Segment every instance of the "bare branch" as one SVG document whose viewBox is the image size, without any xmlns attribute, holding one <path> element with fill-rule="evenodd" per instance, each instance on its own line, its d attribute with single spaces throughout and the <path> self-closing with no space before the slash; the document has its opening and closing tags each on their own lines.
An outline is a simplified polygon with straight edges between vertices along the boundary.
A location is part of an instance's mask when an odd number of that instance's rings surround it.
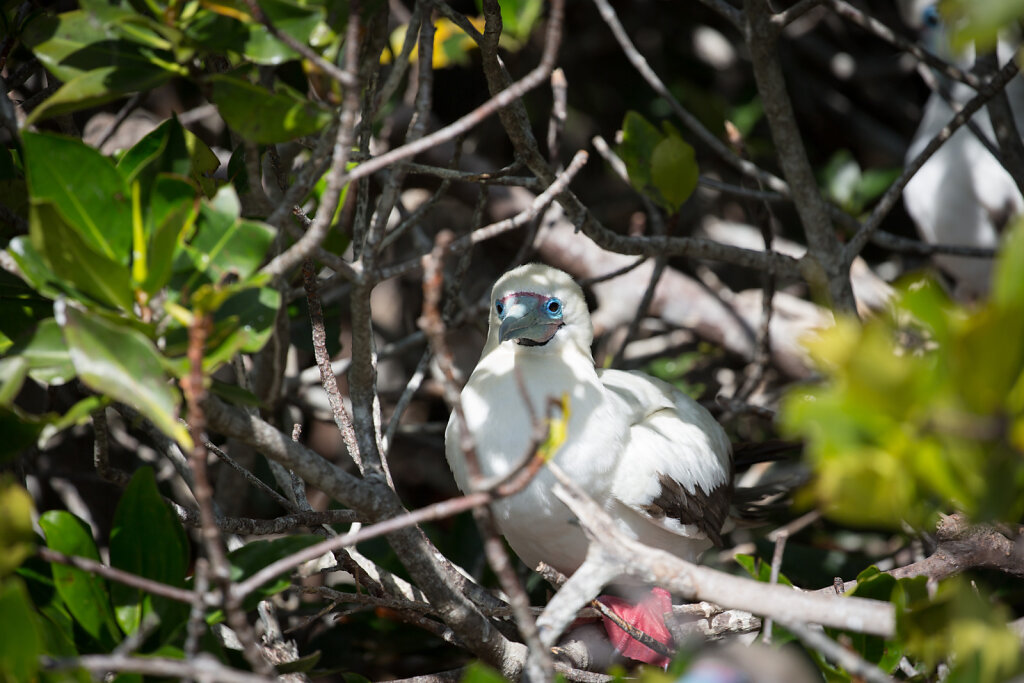
<svg viewBox="0 0 1024 683">
<path fill-rule="evenodd" d="M 56 671 L 70 671 L 81 668 L 99 674 L 110 672 L 134 673 L 165 678 L 173 678 L 199 680 L 216 680 L 225 683 L 274 683 L 277 679 L 270 675 L 259 675 L 227 667 L 209 655 L 203 654 L 187 659 L 174 659 L 148 656 L 142 657 L 135 657 L 124 655 L 104 655 L 96 654 L 62 659 L 44 658 L 42 663 L 45 670 Z"/>
</svg>

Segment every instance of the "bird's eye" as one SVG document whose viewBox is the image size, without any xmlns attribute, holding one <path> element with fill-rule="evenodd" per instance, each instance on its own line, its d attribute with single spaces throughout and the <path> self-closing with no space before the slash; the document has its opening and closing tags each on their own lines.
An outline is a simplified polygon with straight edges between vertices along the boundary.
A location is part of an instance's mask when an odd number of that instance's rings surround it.
<svg viewBox="0 0 1024 683">
<path fill-rule="evenodd" d="M 550 299 L 544 308 L 550 317 L 560 317 L 562 314 L 562 305 L 559 299 Z"/>
<path fill-rule="evenodd" d="M 496 314 L 500 317 L 504 315 L 505 309 L 503 302 L 499 301 L 495 301 L 495 310 Z"/>
<path fill-rule="evenodd" d="M 941 22 L 941 17 L 937 7 L 934 5 L 930 5 L 924 9 L 922 13 L 922 18 L 924 26 L 931 28 L 937 27 Z"/>
</svg>

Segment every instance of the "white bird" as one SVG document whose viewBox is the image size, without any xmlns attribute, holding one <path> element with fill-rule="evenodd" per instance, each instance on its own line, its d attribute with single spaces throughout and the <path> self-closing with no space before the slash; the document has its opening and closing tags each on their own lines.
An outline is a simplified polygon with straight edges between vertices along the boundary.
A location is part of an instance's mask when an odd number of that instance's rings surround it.
<svg viewBox="0 0 1024 683">
<path fill-rule="evenodd" d="M 1010 219 L 1024 212 L 1024 199 L 1012 177 L 998 160 L 970 129 L 962 127 L 928 160 L 907 185 L 903 194 L 906 208 L 925 242 L 993 248 L 998 246 L 1001 232 Z M 922 41 L 938 55 L 956 62 L 961 68 L 970 68 L 975 60 L 972 48 L 959 55 L 952 54 L 944 26 L 932 1 L 904 0 L 900 6 L 909 24 L 922 28 Z M 935 262 L 955 280 L 955 295 L 962 300 L 972 300 L 984 296 L 989 290 L 993 264 L 990 259 L 937 255 Z M 924 114 L 906 154 L 906 163 L 914 159 L 952 118 L 955 112 L 940 93 L 933 93 L 926 104 Z M 1019 130 L 1024 130 L 1024 79 L 1014 78 L 1005 89 Z M 936 75 L 948 87 L 950 100 L 962 106 L 976 94 L 970 87 Z M 972 116 L 972 122 L 991 142 L 996 140 L 987 110 L 983 110 Z M 1013 57 L 1017 46 L 1000 39 L 997 52 L 1001 63 Z"/>
<path fill-rule="evenodd" d="M 639 372 L 596 369 L 591 352 L 593 329 L 583 292 L 568 274 L 545 265 L 531 264 L 509 271 L 496 282 L 491 293 L 488 337 L 480 359 L 463 390 L 461 401 L 467 427 L 473 435 L 482 476 L 504 476 L 522 460 L 532 440 L 531 410 L 524 401 L 516 373 L 535 412 L 541 416 L 549 399 L 568 396 L 567 435 L 554 460 L 634 538 L 692 561 L 720 539 L 730 508 L 732 489 L 732 454 L 728 436 L 707 410 L 666 383 Z M 522 560 L 531 568 L 543 561 L 568 576 L 584 561 L 588 543 L 573 514 L 553 494 L 554 476 L 542 469 L 525 489 L 492 505 L 499 529 Z M 446 431 L 446 456 L 459 488 L 468 492 L 470 484 L 464 455 L 459 444 L 459 422 L 453 414 Z"/>
</svg>

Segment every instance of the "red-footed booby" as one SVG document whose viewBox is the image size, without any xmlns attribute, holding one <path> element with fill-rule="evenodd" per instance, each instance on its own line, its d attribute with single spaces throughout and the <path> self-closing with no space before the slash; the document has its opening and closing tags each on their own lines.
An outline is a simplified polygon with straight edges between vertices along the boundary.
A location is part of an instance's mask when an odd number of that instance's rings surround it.
<svg viewBox="0 0 1024 683">
<path fill-rule="evenodd" d="M 583 292 L 568 274 L 545 265 L 529 264 L 506 273 L 495 284 L 491 294 L 488 337 L 480 359 L 460 396 L 465 422 L 474 438 L 482 476 L 502 476 L 521 462 L 530 445 L 533 413 L 542 415 L 549 398 L 569 397 L 566 438 L 554 457 L 557 464 L 614 517 L 622 529 L 639 540 L 694 562 L 707 549 L 718 542 L 729 512 L 732 490 L 732 448 L 724 431 L 707 410 L 666 383 L 639 372 L 596 368 L 591 351 L 593 328 Z M 572 513 L 553 494 L 554 477 L 543 469 L 523 491 L 492 504 L 498 527 L 520 559 L 533 568 L 543 561 L 568 576 L 585 560 L 588 542 Z M 459 488 L 468 492 L 470 484 L 464 455 L 459 444 L 459 422 L 453 414 L 446 431 L 446 456 Z M 632 611 L 615 600 L 614 609 L 661 640 L 668 637 L 663 624 L 651 628 L 644 617 L 669 607 L 663 590 L 653 609 L 649 600 Z M 614 643 L 627 657 L 662 664 L 666 661 L 613 626 L 607 627 Z M 524 403 L 523 389 L 534 410 Z"/>
</svg>

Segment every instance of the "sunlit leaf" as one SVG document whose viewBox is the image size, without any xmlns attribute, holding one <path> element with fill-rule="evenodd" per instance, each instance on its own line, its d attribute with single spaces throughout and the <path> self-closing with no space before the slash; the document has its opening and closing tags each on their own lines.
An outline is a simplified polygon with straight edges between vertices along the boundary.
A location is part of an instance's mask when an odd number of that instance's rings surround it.
<svg viewBox="0 0 1024 683">
<path fill-rule="evenodd" d="M 273 35 L 251 16 L 249 7 L 245 3 L 235 0 L 210 0 L 204 3 L 204 8 L 186 28 L 186 35 L 202 49 L 216 51 L 232 51 L 243 55 L 257 64 L 272 65 L 299 58 L 298 53 Z M 284 0 L 262 0 L 259 7 L 273 23 L 278 30 L 305 44 L 320 44 L 317 34 L 325 31 L 323 7 L 311 4 L 298 4 Z"/>
<path fill-rule="evenodd" d="M 75 371 L 60 328 L 52 317 L 40 322 L 31 332 L 18 338 L 8 352 L 8 357 L 16 356 L 25 360 L 27 374 L 37 381 L 52 385 L 60 385 L 74 377 Z"/>
<path fill-rule="evenodd" d="M 187 428 L 176 420 L 181 399 L 177 389 L 166 379 L 159 352 L 149 339 L 129 325 L 118 325 L 99 316 L 89 314 L 62 300 L 55 303 L 55 316 L 63 331 L 79 379 L 92 389 L 135 408 L 165 433 L 187 449 L 192 445 Z"/>
<path fill-rule="evenodd" d="M 284 142 L 317 132 L 325 127 L 333 119 L 331 111 L 319 104 L 299 96 L 280 84 L 274 93 L 235 76 L 217 75 L 212 78 L 213 85 L 212 98 L 224 120 L 242 136 L 255 142 L 264 143 Z"/>
<path fill-rule="evenodd" d="M 25 132 L 23 136 L 27 179 L 33 202 L 45 201 L 53 204 L 67 222 L 89 246 L 108 259 L 124 264 L 128 263 L 131 240 L 131 212 L 128 187 L 112 163 L 97 151 L 78 140 L 52 134 Z"/>
<path fill-rule="evenodd" d="M 266 224 L 239 218 L 240 207 L 237 196 L 231 186 L 224 186 L 212 201 L 203 203 L 194 235 L 185 249 L 180 252 L 174 267 L 175 274 L 174 285 L 176 291 L 194 293 L 204 284 L 218 284 L 227 279 L 244 281 L 251 276 L 262 263 L 276 232 Z"/>
<path fill-rule="evenodd" d="M 131 68 L 101 67 L 80 75 L 66 82 L 51 96 L 35 108 L 26 120 L 30 124 L 56 116 L 98 106 L 135 92 L 151 90 L 171 79 L 177 73 L 152 64 L 143 67 L 133 66 Z"/>
<path fill-rule="evenodd" d="M 89 247 L 79 234 L 67 224 L 52 204 L 40 202 L 32 205 L 30 224 L 30 233 L 33 246 L 47 261 L 50 273 L 58 275 L 65 291 L 79 291 L 96 301 L 111 307 L 130 310 L 133 303 L 129 267 L 106 257 Z"/>
</svg>

